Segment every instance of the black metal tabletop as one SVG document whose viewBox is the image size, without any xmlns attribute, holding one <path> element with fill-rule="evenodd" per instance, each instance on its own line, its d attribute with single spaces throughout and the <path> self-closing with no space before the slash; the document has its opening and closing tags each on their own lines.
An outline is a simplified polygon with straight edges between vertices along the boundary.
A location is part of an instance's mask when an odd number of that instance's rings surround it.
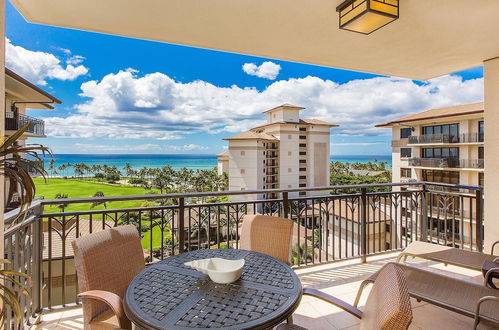
<svg viewBox="0 0 499 330">
<path fill-rule="evenodd" d="M 294 271 L 286 264 L 268 255 L 250 251 L 233 249 L 213 249 L 209 250 L 197 250 L 170 257 L 150 266 L 137 275 L 128 287 L 124 301 L 125 313 L 132 322 L 144 329 L 189 329 L 193 328 L 246 329 L 263 329 L 272 327 L 287 319 L 298 306 L 302 293 L 301 283 Z M 245 259 L 245 265 L 240 279 L 232 284 L 218 284 L 211 281 L 208 276 L 184 265 L 186 261 L 216 257 L 228 259 Z"/>
</svg>

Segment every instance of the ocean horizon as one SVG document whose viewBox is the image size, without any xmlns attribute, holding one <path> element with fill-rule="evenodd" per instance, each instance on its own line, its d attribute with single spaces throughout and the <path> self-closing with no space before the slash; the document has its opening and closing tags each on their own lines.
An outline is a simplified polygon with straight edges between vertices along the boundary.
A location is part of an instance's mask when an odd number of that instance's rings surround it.
<svg viewBox="0 0 499 330">
<path fill-rule="evenodd" d="M 184 167 L 195 170 L 210 169 L 218 165 L 216 155 L 198 154 L 192 154 L 188 155 L 184 154 L 87 154 L 54 154 L 53 156 L 55 169 L 61 165 L 69 163 L 74 164 L 83 162 L 89 166 L 96 165 L 102 165 L 115 166 L 121 169 L 128 163 L 135 169 L 139 169 L 145 166 L 155 168 L 170 165 L 175 169 L 179 169 Z M 391 155 L 378 155 L 374 156 L 368 155 L 331 155 L 331 161 L 335 161 L 352 163 L 355 162 L 365 163 L 376 160 L 388 163 L 388 168 L 391 168 Z M 68 168 L 62 173 L 58 175 L 71 176 L 75 175 L 72 168 Z M 51 157 L 45 157 L 45 168 L 48 170 Z"/>
</svg>

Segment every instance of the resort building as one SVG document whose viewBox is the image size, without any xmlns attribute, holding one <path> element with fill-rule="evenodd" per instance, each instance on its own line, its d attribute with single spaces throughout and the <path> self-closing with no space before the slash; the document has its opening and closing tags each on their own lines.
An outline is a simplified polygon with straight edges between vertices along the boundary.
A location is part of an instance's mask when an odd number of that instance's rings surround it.
<svg viewBox="0 0 499 330">
<path fill-rule="evenodd" d="M 225 139 L 229 144 L 227 153 L 218 154 L 218 165 L 219 171 L 227 171 L 229 178 L 229 190 L 285 189 L 328 186 L 329 182 L 330 129 L 338 126 L 316 119 L 300 119 L 300 112 L 305 108 L 289 104 L 284 104 L 263 112 L 267 117 L 267 123 L 237 135 Z M 275 198 L 275 194 L 263 194 L 256 197 L 260 199 Z M 303 191 L 299 193 L 291 193 L 289 197 L 308 195 Z M 248 199 L 247 195 L 242 198 Z"/>
<path fill-rule="evenodd" d="M 392 128 L 392 182 L 430 182 L 484 187 L 484 103 L 474 103 L 434 109 L 400 118 L 377 126 Z M 471 239 L 477 229 L 475 223 L 471 220 L 476 214 L 476 209 L 456 196 L 444 198 L 434 198 L 427 201 L 428 205 L 427 224 L 429 241 L 443 240 L 452 246 L 460 245 L 469 246 L 476 244 Z M 418 233 L 411 233 L 410 227 L 417 228 L 413 222 L 420 220 L 421 213 L 415 214 L 410 202 L 402 201 L 400 209 L 400 215 L 403 220 L 402 236 L 410 236 Z M 430 189 L 438 188 L 452 192 L 460 190 L 455 188 L 431 187 Z M 459 216 L 460 220 L 455 220 L 455 215 Z"/>
<path fill-rule="evenodd" d="M 6 68 L 5 71 L 5 135 L 9 136 L 28 123 L 31 123 L 26 132 L 21 139 L 23 141 L 30 137 L 45 137 L 44 121 L 36 118 L 30 117 L 26 114 L 27 109 L 45 109 L 49 110 L 54 108 L 51 104 L 59 104 L 62 102 L 53 96 L 17 74 L 11 70 Z"/>
<path fill-rule="evenodd" d="M 25 132 L 20 138 L 17 143 L 21 145 L 25 144 L 27 138 L 34 137 L 41 138 L 45 137 L 44 121 L 39 119 L 28 116 L 26 113 L 28 109 L 45 109 L 49 110 L 53 108 L 51 104 L 59 104 L 62 102 L 53 96 L 17 74 L 9 69 L 5 68 L 5 136 L 10 136 L 29 123 L 29 126 Z M 8 209 L 15 208 L 19 206 L 17 201 L 15 201 L 6 207 Z M 10 184 L 6 183 L 5 188 L 6 192 L 5 196 L 9 195 Z M 32 168 L 28 166 L 28 171 Z"/>
<path fill-rule="evenodd" d="M 385 123 L 377 125 L 377 127 L 392 128 L 392 182 L 420 181 L 478 186 L 484 186 L 484 104 L 480 102 L 428 110 L 424 112 L 407 116 Z"/>
</svg>

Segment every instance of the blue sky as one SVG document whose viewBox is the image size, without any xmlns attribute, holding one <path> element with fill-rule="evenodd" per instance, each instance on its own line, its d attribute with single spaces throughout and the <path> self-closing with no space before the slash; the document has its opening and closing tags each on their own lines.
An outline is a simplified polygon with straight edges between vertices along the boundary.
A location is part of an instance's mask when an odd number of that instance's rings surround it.
<svg viewBox="0 0 499 330">
<path fill-rule="evenodd" d="M 260 112 L 282 103 L 288 102 L 307 107 L 302 116 L 317 118 L 340 124 L 340 129 L 332 129 L 332 155 L 390 155 L 390 130 L 373 128 L 374 124 L 433 107 L 482 100 L 483 72 L 481 67 L 425 82 L 420 82 L 323 67 L 126 38 L 27 23 L 9 2 L 6 15 L 7 53 L 7 65 L 63 101 L 54 111 L 30 110 L 29 115 L 46 119 L 48 138 L 31 140 L 52 148 L 55 153 L 184 153 L 213 154 L 223 151 L 226 143 L 221 139 L 261 123 L 264 119 Z M 242 69 L 246 63 L 253 67 L 253 71 Z"/>
</svg>

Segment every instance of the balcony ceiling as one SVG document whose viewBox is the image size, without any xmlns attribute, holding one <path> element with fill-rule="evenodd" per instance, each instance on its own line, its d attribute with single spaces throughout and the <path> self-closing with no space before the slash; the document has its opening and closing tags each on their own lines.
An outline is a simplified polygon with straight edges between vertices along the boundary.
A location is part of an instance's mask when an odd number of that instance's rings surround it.
<svg viewBox="0 0 499 330">
<path fill-rule="evenodd" d="M 60 104 L 61 101 L 23 78 L 10 70 L 6 68 L 5 85 L 6 92 L 14 98 L 14 101 L 21 102 L 35 102 L 27 104 L 27 108 L 38 109 L 53 109 L 50 103 Z"/>
<path fill-rule="evenodd" d="M 400 0 L 400 19 L 368 36 L 340 30 L 338 26 L 338 16 L 335 9 L 343 0 L 164 0 L 11 0 L 28 21 L 38 23 L 110 34 L 259 56 L 346 69 L 424 80 L 481 65 L 483 60 L 499 56 L 499 44 L 496 40 L 499 29 L 499 0 Z"/>
</svg>

